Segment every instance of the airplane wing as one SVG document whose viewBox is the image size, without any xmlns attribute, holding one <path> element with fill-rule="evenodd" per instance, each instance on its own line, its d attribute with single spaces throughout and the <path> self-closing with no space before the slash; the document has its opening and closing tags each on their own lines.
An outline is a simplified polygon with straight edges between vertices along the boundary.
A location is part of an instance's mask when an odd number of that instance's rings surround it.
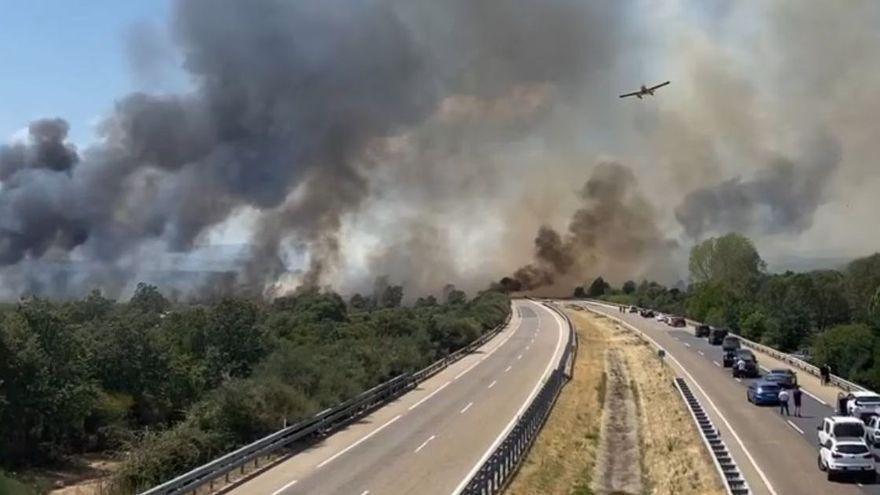
<svg viewBox="0 0 880 495">
<path fill-rule="evenodd" d="M 649 91 L 652 91 L 662 87 L 670 84 L 670 81 L 666 81 L 650 88 L 649 87 Z"/>
<path fill-rule="evenodd" d="M 640 93 L 638 92 L 630 92 L 632 93 L 623 94 L 618 97 L 623 98 L 632 96 L 636 96 Z"/>
</svg>

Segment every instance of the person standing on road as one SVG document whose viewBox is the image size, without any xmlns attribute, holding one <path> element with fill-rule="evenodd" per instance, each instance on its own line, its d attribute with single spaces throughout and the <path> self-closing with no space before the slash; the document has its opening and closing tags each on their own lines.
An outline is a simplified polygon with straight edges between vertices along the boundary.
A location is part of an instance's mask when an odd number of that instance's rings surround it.
<svg viewBox="0 0 880 495">
<path fill-rule="evenodd" d="M 783 388 L 778 395 L 778 399 L 780 407 L 780 414 L 790 415 L 789 410 L 788 399 L 789 401 L 789 396 L 788 392 Z"/>
<path fill-rule="evenodd" d="M 792 396 L 794 404 L 795 416 L 801 417 L 802 392 L 799 386 L 796 384 L 792 392 Z"/>
<path fill-rule="evenodd" d="M 830 368 L 828 364 L 826 363 L 820 367 L 820 371 L 821 379 L 823 385 L 827 385 L 829 381 L 830 372 Z"/>
</svg>

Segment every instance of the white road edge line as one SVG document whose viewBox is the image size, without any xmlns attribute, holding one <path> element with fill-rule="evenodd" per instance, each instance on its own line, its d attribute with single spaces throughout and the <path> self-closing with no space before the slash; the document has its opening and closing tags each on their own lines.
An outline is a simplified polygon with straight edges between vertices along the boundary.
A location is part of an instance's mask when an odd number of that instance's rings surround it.
<svg viewBox="0 0 880 495">
<path fill-rule="evenodd" d="M 667 350 L 666 354 L 678 367 L 683 372 L 693 385 L 697 388 L 731 433 L 739 446 L 742 450 L 765 485 L 768 491 L 773 495 L 778 495 L 764 472 L 762 471 L 757 462 L 745 446 L 741 439 L 717 406 L 701 386 L 684 366 L 672 355 Z M 632 329 L 639 332 L 647 338 L 652 341 L 655 346 L 660 349 L 665 349 L 661 346 L 651 337 L 644 332 L 639 330 L 632 325 L 626 324 Z"/>
<path fill-rule="evenodd" d="M 801 391 L 815 400 L 821 404 L 825 406 L 829 405 L 822 399 L 803 388 L 801 388 Z"/>
<path fill-rule="evenodd" d="M 470 371 L 479 364 L 483 360 L 478 360 L 480 361 L 477 361 L 472 365 L 455 376 L 453 380 L 457 380 L 458 379 Z"/>
<path fill-rule="evenodd" d="M 497 380 L 494 380 L 493 382 L 489 384 L 488 388 L 491 389 L 497 382 Z"/>
<path fill-rule="evenodd" d="M 270 495 L 278 495 L 280 494 L 298 482 L 298 480 L 294 480 L 286 484 L 279 489 L 271 493 L 273 494 Z"/>
<path fill-rule="evenodd" d="M 462 480 L 458 486 L 453 490 L 452 495 L 459 495 L 468 483 L 500 444 L 515 425 L 517 421 L 529 406 L 548 377 L 550 372 L 556 364 L 557 359 L 556 357 L 563 343 L 563 337 L 568 332 L 564 330 L 565 322 L 553 311 L 545 307 L 541 306 L 541 308 L 549 313 L 557 323 L 558 336 L 556 347 L 546 368 L 529 395 L 518 411 L 489 447 L 467 475 Z M 537 330 L 540 331 L 540 323 Z M 774 491 L 773 495 L 777 495 Z"/>
<path fill-rule="evenodd" d="M 431 435 L 431 436 L 415 449 L 414 453 L 418 453 L 421 450 L 430 442 L 434 439 L 435 439 L 436 435 Z"/>
<path fill-rule="evenodd" d="M 473 404 L 473 402 L 469 402 L 460 412 L 460 414 L 464 414 Z"/>
<path fill-rule="evenodd" d="M 414 404 L 409 407 L 408 410 L 411 411 L 423 403 L 428 400 L 448 386 L 452 382 L 446 382 L 435 390 Z"/>
<path fill-rule="evenodd" d="M 804 435 L 804 431 L 796 425 L 790 420 L 787 420 L 787 423 L 794 429 L 802 435 Z"/>
<path fill-rule="evenodd" d="M 332 461 L 349 451 L 378 433 L 385 428 L 400 419 L 403 416 L 399 414 L 384 424 L 363 437 L 357 441 L 319 464 L 318 464 L 317 468 L 321 468 Z"/>
</svg>

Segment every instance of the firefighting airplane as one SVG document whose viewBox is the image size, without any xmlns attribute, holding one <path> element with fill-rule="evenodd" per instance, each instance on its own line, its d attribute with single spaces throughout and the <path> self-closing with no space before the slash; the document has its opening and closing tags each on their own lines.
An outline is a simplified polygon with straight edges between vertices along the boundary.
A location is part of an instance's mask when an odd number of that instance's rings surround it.
<svg viewBox="0 0 880 495">
<path fill-rule="evenodd" d="M 649 88 L 644 85 L 642 85 L 639 91 L 629 93 L 620 95 L 620 98 L 635 96 L 642 100 L 643 96 L 654 95 L 654 91 L 662 87 L 670 84 L 670 81 L 666 81 L 655 86 Z"/>
</svg>

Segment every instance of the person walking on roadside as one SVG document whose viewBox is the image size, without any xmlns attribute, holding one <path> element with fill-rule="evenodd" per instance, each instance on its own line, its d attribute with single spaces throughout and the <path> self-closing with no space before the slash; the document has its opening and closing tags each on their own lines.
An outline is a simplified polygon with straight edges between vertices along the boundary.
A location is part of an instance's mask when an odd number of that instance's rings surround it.
<svg viewBox="0 0 880 495">
<path fill-rule="evenodd" d="M 799 386 L 796 384 L 792 392 L 792 396 L 794 404 L 795 416 L 801 417 L 802 392 Z"/>
<path fill-rule="evenodd" d="M 786 389 L 782 389 L 778 395 L 778 399 L 780 407 L 780 414 L 790 415 L 788 402 L 789 398 L 789 394 Z"/>
<path fill-rule="evenodd" d="M 825 362 L 820 368 L 821 381 L 823 385 L 827 385 L 829 383 L 830 369 L 829 365 Z"/>
</svg>

